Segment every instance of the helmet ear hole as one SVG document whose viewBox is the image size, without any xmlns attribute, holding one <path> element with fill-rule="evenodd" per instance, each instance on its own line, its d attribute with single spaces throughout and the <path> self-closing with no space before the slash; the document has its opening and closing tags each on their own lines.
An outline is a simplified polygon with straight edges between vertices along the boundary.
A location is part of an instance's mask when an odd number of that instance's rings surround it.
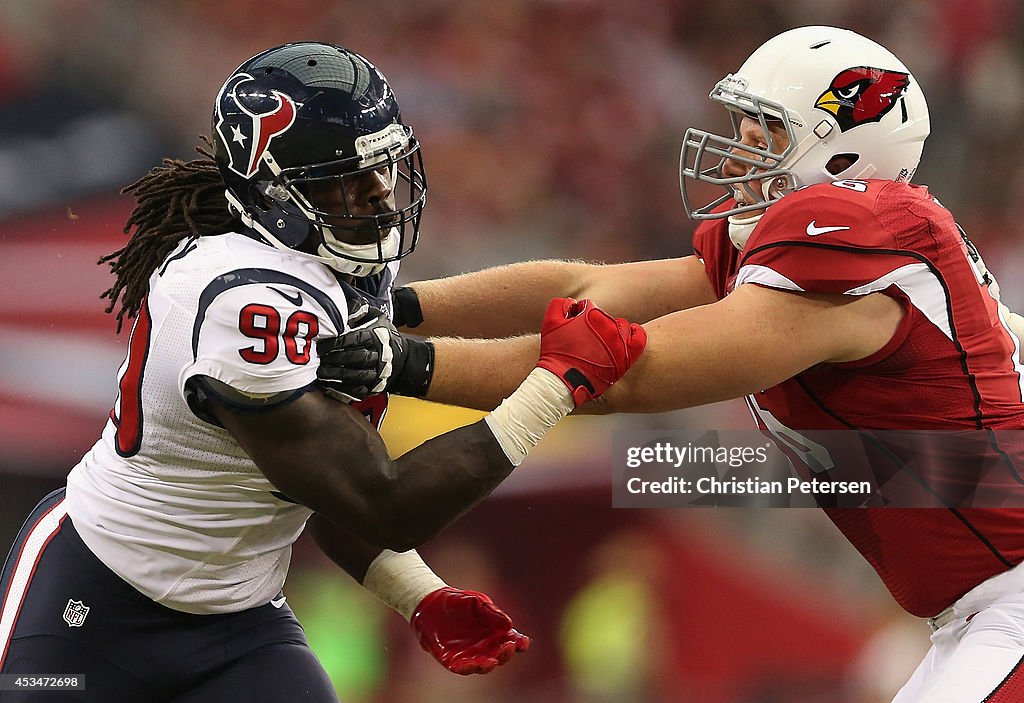
<svg viewBox="0 0 1024 703">
<path fill-rule="evenodd" d="M 853 153 L 843 153 L 832 156 L 826 165 L 826 169 L 830 174 L 835 175 L 842 173 L 853 166 L 860 158 L 859 154 Z"/>
</svg>

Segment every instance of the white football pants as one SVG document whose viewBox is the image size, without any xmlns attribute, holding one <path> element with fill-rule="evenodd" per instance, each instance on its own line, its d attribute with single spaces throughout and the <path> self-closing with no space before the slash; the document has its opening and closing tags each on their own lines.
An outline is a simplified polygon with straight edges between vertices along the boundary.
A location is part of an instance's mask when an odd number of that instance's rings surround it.
<svg viewBox="0 0 1024 703">
<path fill-rule="evenodd" d="M 931 637 L 932 646 L 909 680 L 893 698 L 893 703 L 1024 703 L 1024 583 L 1024 573 L 1019 566 L 981 584 L 961 598 L 947 611 L 933 620 L 935 629 Z"/>
</svg>

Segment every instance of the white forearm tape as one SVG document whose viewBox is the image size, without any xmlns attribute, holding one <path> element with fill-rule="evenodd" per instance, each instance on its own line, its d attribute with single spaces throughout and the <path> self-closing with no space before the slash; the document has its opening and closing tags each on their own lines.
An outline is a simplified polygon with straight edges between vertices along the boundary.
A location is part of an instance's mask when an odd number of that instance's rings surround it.
<svg viewBox="0 0 1024 703">
<path fill-rule="evenodd" d="M 535 446 L 547 431 L 573 410 L 575 406 L 572 395 L 567 387 L 554 373 L 542 368 L 535 368 L 518 388 L 491 413 L 485 417 L 485 421 L 513 466 L 518 466 L 525 458 L 529 450 Z"/>
<path fill-rule="evenodd" d="M 418 605 L 429 593 L 448 586 L 423 561 L 414 549 L 400 553 L 385 549 L 371 562 L 361 585 L 383 602 L 409 621 Z"/>
</svg>

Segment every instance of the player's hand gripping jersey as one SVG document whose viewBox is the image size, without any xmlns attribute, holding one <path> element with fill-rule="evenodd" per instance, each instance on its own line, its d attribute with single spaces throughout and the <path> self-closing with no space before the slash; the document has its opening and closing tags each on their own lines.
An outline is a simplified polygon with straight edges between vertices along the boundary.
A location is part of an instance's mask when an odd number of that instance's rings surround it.
<svg viewBox="0 0 1024 703">
<path fill-rule="evenodd" d="M 695 234 L 694 247 L 721 299 L 740 285 L 760 285 L 785 290 L 858 296 L 878 292 L 901 301 L 906 313 L 891 341 L 871 357 L 850 363 L 819 364 L 778 385 L 747 398 L 756 421 L 803 472 L 825 472 L 849 459 L 841 449 L 806 441 L 801 431 L 838 430 L 858 439 L 871 431 L 908 430 L 973 431 L 1024 430 L 1023 384 L 1018 338 L 1010 333 L 998 304 L 998 287 L 949 214 L 923 187 L 888 181 L 870 180 L 819 184 L 792 193 L 768 209 L 740 253 L 728 239 L 726 220 L 707 221 Z M 879 489 L 867 505 L 885 505 L 885 491 L 899 485 L 901 504 L 939 506 L 934 509 L 826 510 L 833 521 L 878 572 L 898 603 L 917 616 L 933 616 L 982 581 L 1007 570 L 1024 559 L 1024 509 L 957 509 L 907 477 L 901 466 L 915 457 L 885 449 L 869 454 L 869 469 Z M 1024 455 L 1013 442 L 996 453 L 1011 474 Z"/>
<path fill-rule="evenodd" d="M 316 340 L 344 332 L 351 300 L 361 297 L 386 311 L 398 262 L 391 263 L 379 276 L 360 280 L 366 291 L 341 283 L 327 267 L 304 257 L 288 256 L 239 233 L 183 241 L 150 279 L 150 292 L 132 331 L 128 354 L 119 371 L 119 394 L 101 439 L 68 476 L 66 507 L 85 543 L 107 566 L 151 599 L 178 610 L 196 613 L 235 612 L 266 603 L 280 591 L 285 579 L 292 545 L 312 512 L 279 494 L 228 432 L 202 417 L 188 381 L 201 375 L 233 388 L 225 400 L 242 405 L 261 402 L 270 395 L 277 403 L 305 390 L 317 378 Z M 386 396 L 375 396 L 360 404 L 370 421 L 379 425 L 386 407 Z"/>
</svg>

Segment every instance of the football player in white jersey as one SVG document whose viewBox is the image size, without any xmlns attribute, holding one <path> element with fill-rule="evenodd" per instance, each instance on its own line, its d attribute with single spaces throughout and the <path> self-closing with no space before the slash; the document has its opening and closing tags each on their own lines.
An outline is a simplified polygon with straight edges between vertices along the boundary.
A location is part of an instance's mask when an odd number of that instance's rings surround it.
<svg viewBox="0 0 1024 703">
<path fill-rule="evenodd" d="M 758 427 L 772 438 L 801 474 L 833 477 L 853 462 L 836 435 L 869 449 L 874 492 L 864 508 L 845 509 L 821 498 L 828 517 L 873 567 L 902 608 L 930 622 L 933 648 L 895 699 L 897 703 L 992 703 L 1024 700 L 1024 505 L 1019 468 L 1024 462 L 1024 367 L 1021 363 L 1022 320 L 1001 304 L 995 278 L 951 215 L 924 186 L 911 184 L 930 125 L 925 96 L 910 70 L 886 48 L 849 30 L 820 26 L 791 29 L 768 40 L 711 90 L 710 99 L 729 112 L 734 133 L 721 135 L 690 128 L 683 138 L 680 172 L 686 211 L 698 221 L 691 257 L 605 266 L 555 261 L 527 262 L 420 284 L 396 292 L 396 320 L 431 334 L 507 338 L 492 341 L 437 338 L 428 399 L 470 406 L 501 396 L 531 369 L 537 337 L 506 337 L 534 330 L 532 319 L 551 295 L 585 296 L 646 324 L 650 343 L 635 369 L 595 406 L 609 410 L 649 413 L 744 397 Z M 343 390 L 358 396 L 394 370 L 369 363 L 381 348 L 368 328 L 338 339 L 339 350 L 323 352 L 320 373 Z M 913 443 L 894 448 L 910 431 L 965 442 L 948 455 Z M 493 306 L 498 289 L 507 314 L 500 318 L 477 314 Z M 975 483 L 960 483 L 950 474 L 965 467 Z M 706 205 L 697 200 L 701 190 L 720 194 Z M 971 500 L 944 492 L 959 483 Z M 990 473 L 974 473 L 984 460 Z M 806 437 L 821 430 L 820 444 Z"/>
<path fill-rule="evenodd" d="M 554 423 L 616 381 L 644 349 L 643 329 L 608 316 L 587 301 L 553 300 L 544 321 L 544 341 L 535 372 L 486 419 L 443 435 L 392 461 L 377 431 L 388 402 L 385 394 L 354 402 L 329 396 L 317 384 L 317 342 L 370 322 L 383 337 L 398 262 L 415 247 L 427 186 L 419 147 L 384 76 L 367 59 L 342 47 L 317 42 L 277 46 L 246 61 L 229 76 L 216 99 L 212 143 L 192 162 L 168 161 L 127 189 L 138 200 L 125 231 L 135 228 L 127 245 L 107 258 L 117 279 L 105 296 L 121 304 L 117 320 L 134 319 L 127 354 L 118 374 L 119 394 L 101 438 L 69 474 L 66 487 L 45 498 L 29 518 L 10 553 L 0 581 L 0 671 L 8 680 L 76 674 L 74 701 L 335 701 L 336 695 L 282 595 L 292 544 L 307 524 L 321 549 L 360 582 L 410 621 L 423 647 L 451 670 L 462 674 L 487 672 L 529 644 L 486 595 L 449 587 L 411 551 L 489 495 Z M 429 346 L 395 348 L 390 364 L 427 369 Z M 2 700 L 25 701 L 33 692 L 0 692 Z M 403 389 L 414 394 L 430 380 L 428 373 Z"/>
</svg>

